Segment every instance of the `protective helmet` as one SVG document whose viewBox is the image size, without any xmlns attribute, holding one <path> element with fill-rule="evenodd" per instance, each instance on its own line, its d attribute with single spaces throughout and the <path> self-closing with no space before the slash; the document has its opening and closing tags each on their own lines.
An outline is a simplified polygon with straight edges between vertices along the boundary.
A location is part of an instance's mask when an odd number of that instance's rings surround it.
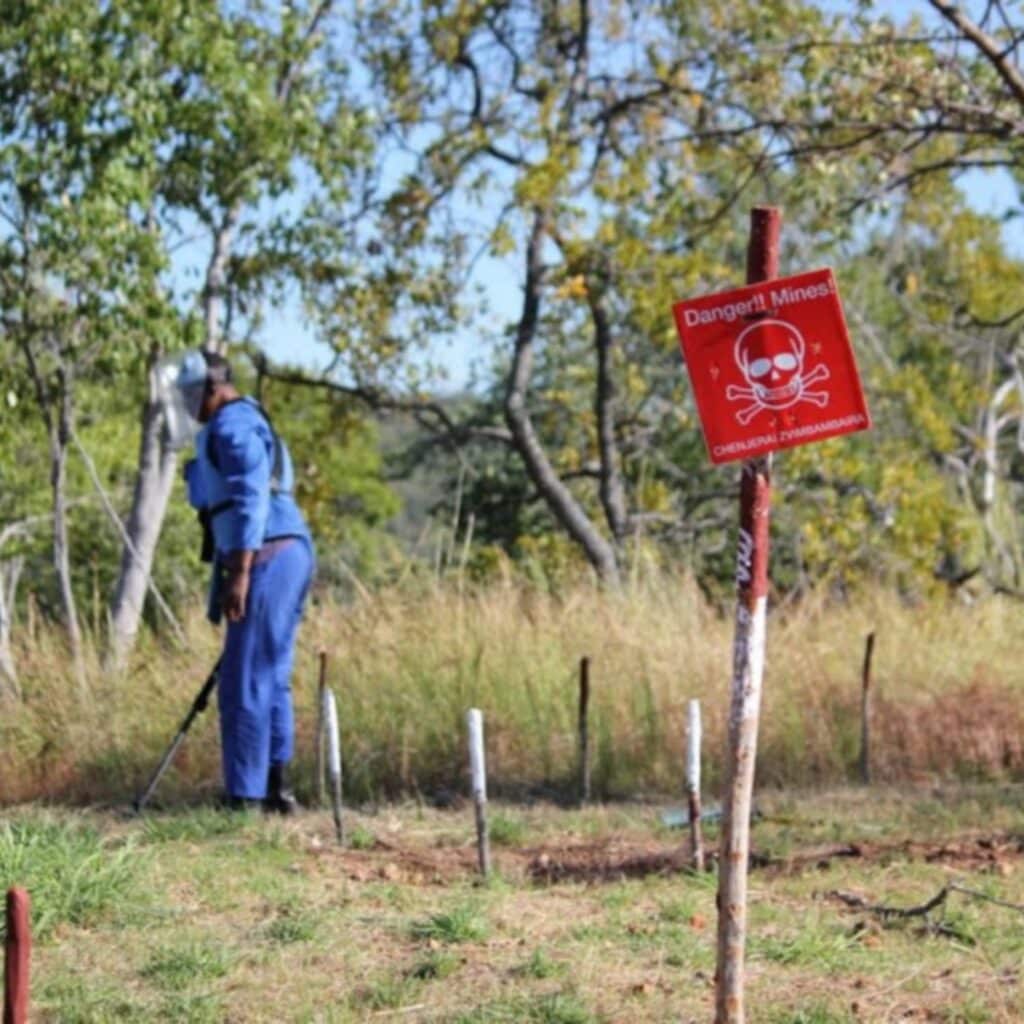
<svg viewBox="0 0 1024 1024">
<path fill-rule="evenodd" d="M 190 416 L 197 422 L 208 377 L 208 365 L 204 353 L 197 351 L 189 351 L 182 356 L 178 365 L 178 372 L 175 386 L 182 396 L 186 408 Z"/>
<path fill-rule="evenodd" d="M 201 351 L 193 350 L 181 355 L 172 356 L 160 361 L 154 369 L 157 396 L 163 408 L 167 443 L 172 449 L 179 449 L 191 444 L 200 427 L 199 414 L 209 375 L 206 357 Z"/>
</svg>

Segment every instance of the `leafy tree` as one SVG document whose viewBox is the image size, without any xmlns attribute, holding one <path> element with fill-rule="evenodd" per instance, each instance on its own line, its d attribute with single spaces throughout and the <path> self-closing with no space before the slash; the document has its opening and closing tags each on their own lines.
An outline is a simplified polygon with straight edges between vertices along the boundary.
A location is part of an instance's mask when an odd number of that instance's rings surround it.
<svg viewBox="0 0 1024 1024">
<path fill-rule="evenodd" d="M 0 296 L 4 341 L 19 352 L 47 438 L 52 499 L 52 548 L 69 642 L 75 659 L 81 669 L 81 635 L 72 582 L 66 487 L 68 452 L 75 429 L 75 400 L 78 381 L 99 370 L 118 348 L 123 352 L 146 342 L 140 323 L 143 312 L 160 308 L 154 283 L 163 263 L 147 221 L 153 195 L 155 164 L 153 126 L 161 121 L 160 97 L 147 84 L 144 53 L 123 46 L 119 9 L 78 2 L 54 6 L 25 1 L 7 12 L 0 32 L 0 210 L 7 228 L 0 239 Z"/>
<path fill-rule="evenodd" d="M 956 582 L 982 569 L 995 587 L 1020 590 L 1022 565 L 1016 520 L 1021 498 L 1016 478 L 1022 457 L 1024 381 L 1020 368 L 1019 322 L 1024 311 L 1011 300 L 1020 265 L 1006 253 L 998 222 L 968 210 L 953 185 L 969 170 L 999 171 L 1020 188 L 1024 80 L 1017 64 L 1024 28 L 1018 7 L 1000 2 L 956 5 L 946 0 L 929 0 L 895 18 L 871 3 L 861 3 L 857 18 L 830 38 L 808 36 L 801 43 L 818 82 L 801 120 L 792 126 L 786 158 L 800 160 L 832 180 L 834 192 L 815 197 L 834 216 L 865 210 L 881 216 L 890 242 L 875 248 L 887 267 L 886 321 L 898 321 L 908 341 L 889 353 L 885 386 L 908 396 L 903 410 L 913 429 L 906 438 L 951 480 L 974 522 L 967 533 L 983 532 L 983 553 L 962 538 L 938 544 L 942 575 Z M 1019 216 L 1019 202 L 1012 199 L 1005 217 Z"/>
<path fill-rule="evenodd" d="M 257 377 L 256 392 L 276 427 L 287 440 L 296 470 L 295 497 L 311 528 L 317 548 L 320 575 L 335 579 L 345 576 L 344 564 L 361 575 L 374 576 L 387 550 L 385 526 L 399 511 L 399 497 L 385 480 L 378 430 L 366 417 L 363 409 L 347 397 Z"/>
<path fill-rule="evenodd" d="M 316 295 L 322 322 L 349 374 L 328 383 L 381 404 L 392 404 L 396 364 L 415 358 L 422 340 L 467 329 L 495 342 L 500 417 L 457 421 L 423 407 L 423 420 L 453 443 L 497 442 L 516 454 L 535 492 L 605 581 L 619 579 L 623 550 L 642 523 L 668 515 L 661 489 L 649 486 L 644 466 L 659 431 L 684 405 L 669 309 L 679 295 L 735 282 L 742 240 L 737 204 L 762 197 L 773 187 L 769 170 L 779 124 L 803 88 L 803 62 L 785 41 L 811 31 L 826 33 L 831 20 L 811 5 L 739 3 L 722 12 L 689 2 L 650 5 L 570 3 L 451 2 L 366 4 L 360 26 L 360 53 L 382 98 L 381 145 L 394 144 L 395 155 L 373 214 L 372 248 L 359 274 L 326 279 Z M 513 274 L 522 287 L 522 306 L 507 324 L 494 324 L 467 284 L 481 255 Z M 674 383 L 652 383 L 668 371 Z M 402 402 L 415 405 L 415 387 Z"/>
<path fill-rule="evenodd" d="M 9 365 L 5 366 L 6 390 L 0 397 L 0 440 L 4 453 L 3 485 L 0 489 L 0 698 L 19 695 L 18 674 L 12 643 L 12 636 L 18 591 L 28 560 L 35 556 L 45 556 L 45 545 L 40 542 L 48 524 L 48 470 L 43 432 L 37 418 L 24 416 L 24 408 L 32 402 L 24 374 L 15 360 L 16 353 L 8 351 Z"/>
<path fill-rule="evenodd" d="M 308 4 L 247 2 L 215 5 L 181 0 L 158 8 L 143 4 L 130 31 L 131 44 L 154 54 L 154 72 L 165 89 L 167 130 L 158 148 L 158 198 L 154 213 L 165 250 L 188 238 L 191 252 L 199 251 L 201 288 L 197 296 L 180 295 L 183 328 L 176 338 L 154 342 L 147 361 L 151 373 L 160 356 L 186 342 L 219 351 L 231 341 L 258 334 L 263 303 L 278 300 L 315 264 L 314 253 L 342 244 L 349 227 L 338 206 L 346 200 L 349 174 L 366 156 L 359 113 L 347 99 L 345 67 L 329 30 L 335 5 L 329 0 Z M 139 467 L 128 525 L 131 544 L 125 547 L 111 611 L 114 656 L 120 660 L 130 648 L 138 626 L 145 590 L 175 475 L 176 455 L 168 446 L 153 381 L 143 412 Z M 200 318 L 189 307 L 190 298 L 199 302 Z"/>
</svg>

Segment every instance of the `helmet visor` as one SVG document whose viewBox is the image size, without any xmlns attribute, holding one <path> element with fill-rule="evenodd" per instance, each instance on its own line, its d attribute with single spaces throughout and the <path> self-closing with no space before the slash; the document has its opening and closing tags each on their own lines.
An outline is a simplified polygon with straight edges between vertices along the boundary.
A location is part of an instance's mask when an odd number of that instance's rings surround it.
<svg viewBox="0 0 1024 1024">
<path fill-rule="evenodd" d="M 165 440 L 169 447 L 176 450 L 191 445 L 200 427 L 198 417 L 204 390 L 204 381 L 187 380 L 187 375 L 182 373 L 182 358 L 178 356 L 165 359 L 159 362 L 153 371 L 156 394 L 164 415 Z"/>
</svg>

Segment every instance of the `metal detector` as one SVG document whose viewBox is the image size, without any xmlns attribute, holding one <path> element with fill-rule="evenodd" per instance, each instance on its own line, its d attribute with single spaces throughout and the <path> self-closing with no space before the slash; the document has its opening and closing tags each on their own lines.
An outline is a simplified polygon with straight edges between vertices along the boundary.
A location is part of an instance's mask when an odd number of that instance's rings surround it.
<svg viewBox="0 0 1024 1024">
<path fill-rule="evenodd" d="M 183 720 L 175 736 L 167 749 L 143 792 L 133 801 L 133 807 L 136 814 L 141 813 L 153 794 L 160 780 L 170 765 L 178 749 L 183 741 L 195 718 L 207 708 L 210 696 L 218 682 L 222 659 L 219 658 L 195 699 L 189 711 Z"/>
</svg>

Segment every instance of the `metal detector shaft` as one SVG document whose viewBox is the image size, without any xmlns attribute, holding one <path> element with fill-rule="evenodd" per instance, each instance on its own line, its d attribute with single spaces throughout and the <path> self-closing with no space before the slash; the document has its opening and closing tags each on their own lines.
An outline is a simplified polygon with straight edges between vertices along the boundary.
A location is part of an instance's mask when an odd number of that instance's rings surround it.
<svg viewBox="0 0 1024 1024">
<path fill-rule="evenodd" d="M 205 682 L 180 726 L 178 731 L 163 756 L 142 794 L 136 798 L 133 805 L 135 812 L 140 813 L 151 798 L 160 780 L 173 760 L 195 718 L 206 709 L 211 694 L 218 682 L 222 659 L 219 659 Z"/>
</svg>

